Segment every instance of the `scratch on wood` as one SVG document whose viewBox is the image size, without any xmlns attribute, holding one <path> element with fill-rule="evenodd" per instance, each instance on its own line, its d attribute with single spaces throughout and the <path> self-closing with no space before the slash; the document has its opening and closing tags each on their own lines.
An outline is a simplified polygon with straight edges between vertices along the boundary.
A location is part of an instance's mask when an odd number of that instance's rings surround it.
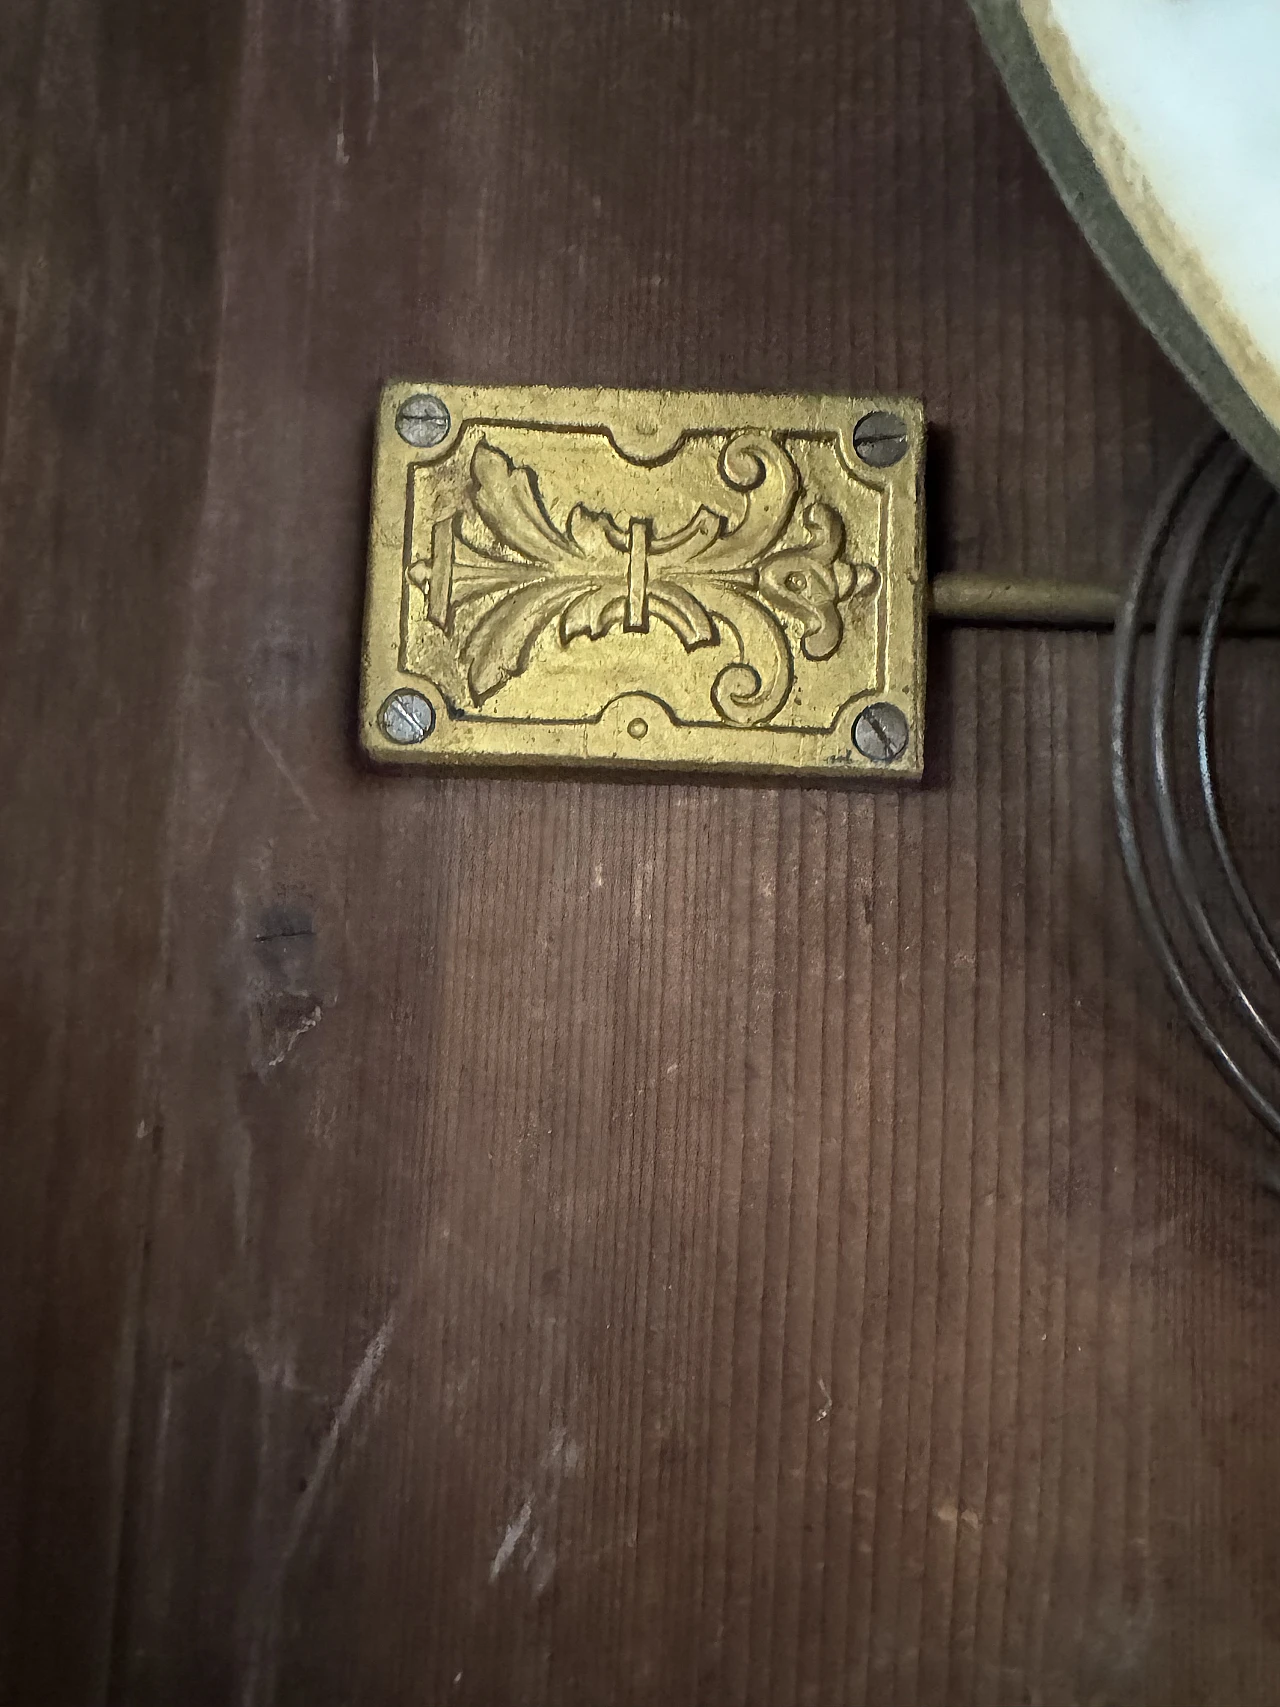
<svg viewBox="0 0 1280 1707">
<path fill-rule="evenodd" d="M 496 1582 L 512 1559 L 519 1544 L 529 1527 L 533 1514 L 533 1503 L 531 1499 L 526 1499 L 519 1513 L 508 1526 L 490 1566 L 489 1579 L 491 1583 Z"/>
<path fill-rule="evenodd" d="M 360 1407 L 371 1392 L 394 1331 L 394 1306 L 368 1343 L 316 1453 L 315 1461 L 291 1514 L 251 1648 L 241 1697 L 242 1707 L 256 1707 L 260 1701 L 272 1699 L 279 1644 L 283 1593 L 289 1570 L 311 1526 L 316 1505 L 330 1475 L 339 1447 Z M 264 1692 L 264 1681 L 270 1685 Z"/>
<path fill-rule="evenodd" d="M 528 1575 L 535 1599 L 540 1597 L 553 1579 L 557 1562 L 556 1548 L 548 1539 L 547 1526 L 554 1523 L 560 1492 L 566 1475 L 572 1475 L 581 1464 L 581 1447 L 568 1437 L 567 1429 L 560 1423 L 552 1429 L 532 1487 L 519 1510 L 506 1529 L 489 1567 L 489 1583 L 494 1585 L 516 1557 L 518 1550 L 523 1550 L 522 1569 Z"/>
<path fill-rule="evenodd" d="M 820 1376 L 817 1383 L 822 1396 L 823 1403 L 815 1415 L 815 1422 L 820 1423 L 825 1421 L 830 1417 L 833 1406 L 832 1395 L 824 1379 Z"/>
<path fill-rule="evenodd" d="M 393 1308 L 369 1342 L 318 1450 L 315 1463 L 306 1485 L 296 1504 L 281 1557 L 282 1573 L 286 1570 L 306 1531 L 316 1502 L 327 1478 L 339 1446 L 357 1410 L 369 1392 L 382 1363 L 393 1331 L 395 1313 Z"/>
<path fill-rule="evenodd" d="M 282 777 L 304 809 L 317 825 L 321 825 L 321 818 L 300 781 L 293 772 L 279 749 L 254 720 L 248 719 L 248 728 L 261 745 Z"/>
</svg>

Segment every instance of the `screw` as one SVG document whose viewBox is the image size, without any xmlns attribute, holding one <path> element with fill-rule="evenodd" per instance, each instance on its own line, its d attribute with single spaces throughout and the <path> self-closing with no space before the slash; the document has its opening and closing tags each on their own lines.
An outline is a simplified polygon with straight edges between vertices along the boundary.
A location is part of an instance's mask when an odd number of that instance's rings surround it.
<svg viewBox="0 0 1280 1707">
<path fill-rule="evenodd" d="M 379 720 L 383 731 L 389 740 L 399 745 L 418 745 L 432 733 L 435 723 L 435 712 L 430 700 L 416 690 L 402 689 L 392 694 L 380 709 Z"/>
<path fill-rule="evenodd" d="M 888 702 L 880 702 L 867 707 L 860 712 L 853 726 L 853 743 L 864 757 L 878 763 L 890 763 L 900 758 L 907 748 L 910 732 L 906 716 L 898 706 Z"/>
<path fill-rule="evenodd" d="M 396 425 L 399 435 L 409 444 L 418 448 L 429 448 L 439 444 L 447 435 L 451 422 L 449 410 L 441 399 L 431 394 L 416 394 L 406 399 L 397 413 Z"/>
<path fill-rule="evenodd" d="M 874 467 L 889 467 L 903 459 L 908 449 L 907 427 L 903 419 L 895 413 L 884 411 L 875 411 L 863 417 L 854 427 L 853 442 L 856 454 L 865 463 Z"/>
</svg>

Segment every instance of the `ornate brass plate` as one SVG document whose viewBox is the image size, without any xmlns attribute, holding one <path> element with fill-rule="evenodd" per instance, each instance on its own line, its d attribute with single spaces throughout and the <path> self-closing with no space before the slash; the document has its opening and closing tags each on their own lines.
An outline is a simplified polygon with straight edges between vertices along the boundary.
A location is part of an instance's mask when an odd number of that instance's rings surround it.
<svg viewBox="0 0 1280 1707">
<path fill-rule="evenodd" d="M 684 769 L 918 776 L 922 760 L 924 598 L 920 496 L 924 420 L 918 405 L 900 400 L 394 383 L 385 389 L 379 409 L 362 690 L 362 739 L 371 757 L 396 763 L 651 766 Z M 892 411 L 906 430 L 895 443 L 863 424 L 875 411 Z"/>
</svg>

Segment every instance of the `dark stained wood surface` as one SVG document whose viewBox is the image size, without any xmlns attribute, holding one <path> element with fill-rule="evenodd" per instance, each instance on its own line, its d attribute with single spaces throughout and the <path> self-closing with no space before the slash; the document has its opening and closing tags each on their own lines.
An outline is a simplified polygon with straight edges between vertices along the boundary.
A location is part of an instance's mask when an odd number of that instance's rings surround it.
<svg viewBox="0 0 1280 1707">
<path fill-rule="evenodd" d="M 180 21 L 158 0 L 122 0 L 100 11 L 77 0 L 5 0 L 0 40 L 0 982 L 0 1699 L 15 1706 L 103 1701 L 112 1649 L 140 1344 L 155 1157 L 159 1154 L 160 1021 L 164 1008 L 168 809 L 180 760 L 177 721 L 194 544 L 200 534 L 214 372 L 223 140 L 233 88 L 236 18 L 215 3 Z"/>
<path fill-rule="evenodd" d="M 2 43 L 3 707 L 0 1294 L 0 1699 L 20 1707 L 636 1704 L 1271 1704 L 1280 1692 L 1279 1210 L 1237 1157 L 1248 1125 L 1178 1023 L 1137 940 L 1113 849 L 1103 767 L 1108 642 L 1092 636 L 954 633 L 931 645 L 930 776 L 912 792 L 368 774 L 354 751 L 354 696 L 372 404 L 386 376 L 911 391 L 935 423 L 929 518 L 934 567 L 1113 576 L 1201 412 L 1102 277 L 1021 137 L 960 0 L 372 2 L 13 1 Z"/>
</svg>

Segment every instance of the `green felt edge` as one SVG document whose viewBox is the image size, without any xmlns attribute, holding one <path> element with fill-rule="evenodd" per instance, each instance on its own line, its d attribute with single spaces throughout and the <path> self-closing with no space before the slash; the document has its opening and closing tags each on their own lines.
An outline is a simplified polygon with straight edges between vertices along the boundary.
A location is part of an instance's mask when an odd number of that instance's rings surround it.
<svg viewBox="0 0 1280 1707">
<path fill-rule="evenodd" d="M 969 0 L 978 25 L 1031 140 L 1066 203 L 1101 262 L 1160 345 L 1228 431 L 1275 483 L 1280 484 L 1280 432 L 1253 400 L 1136 233 L 1113 196 L 1043 62 L 1017 0 Z"/>
</svg>

